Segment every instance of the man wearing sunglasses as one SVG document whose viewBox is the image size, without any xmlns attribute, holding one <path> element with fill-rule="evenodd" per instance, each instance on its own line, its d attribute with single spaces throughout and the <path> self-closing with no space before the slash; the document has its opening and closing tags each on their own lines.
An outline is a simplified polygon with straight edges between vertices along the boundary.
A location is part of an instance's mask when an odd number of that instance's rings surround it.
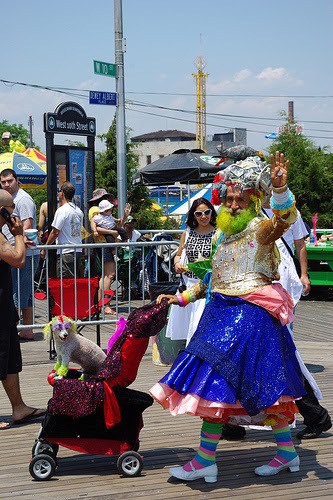
<svg viewBox="0 0 333 500">
<path fill-rule="evenodd" d="M 214 205 L 222 204 L 217 220 L 217 231 L 214 238 L 212 258 L 187 265 L 202 281 L 180 294 L 158 296 L 157 303 L 166 298 L 169 304 L 177 304 L 182 307 L 206 296 L 206 305 L 197 329 L 187 347 L 180 352 L 171 369 L 151 390 L 151 394 L 164 408 L 169 407 L 173 415 L 186 413 L 203 418 L 199 449 L 194 458 L 182 467 L 172 467 L 169 472 L 174 477 L 188 481 L 201 478 L 210 483 L 217 481 L 216 451 L 224 423 L 266 425 L 271 426 L 277 445 L 276 454 L 268 464 L 255 468 L 255 474 L 262 476 L 272 476 L 285 469 L 299 471 L 300 461 L 292 441 L 289 425 L 297 412 L 296 400 L 305 394 L 300 367 L 295 353 L 296 349 L 286 325 L 293 320 L 293 300 L 280 283 L 274 283 L 278 278 L 278 255 L 275 242 L 297 218 L 294 197 L 287 185 L 288 161 L 277 151 L 270 159 L 270 166 L 259 156 L 247 157 L 229 166 L 218 174 L 214 180 L 212 201 Z M 260 214 L 262 202 L 270 190 L 270 183 L 273 191 L 270 202 L 275 216 L 270 220 Z"/>
</svg>

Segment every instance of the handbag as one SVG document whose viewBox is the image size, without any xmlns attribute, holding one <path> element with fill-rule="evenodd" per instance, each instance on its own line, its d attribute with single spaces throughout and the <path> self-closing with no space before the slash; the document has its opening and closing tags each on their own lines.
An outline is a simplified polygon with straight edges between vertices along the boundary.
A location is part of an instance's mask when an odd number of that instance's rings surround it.
<svg viewBox="0 0 333 500">
<path fill-rule="evenodd" d="M 157 297 L 162 294 L 171 295 L 175 295 L 180 285 L 180 281 L 162 281 L 160 282 L 150 283 L 149 286 L 149 293 L 151 301 L 155 301 Z"/>
</svg>

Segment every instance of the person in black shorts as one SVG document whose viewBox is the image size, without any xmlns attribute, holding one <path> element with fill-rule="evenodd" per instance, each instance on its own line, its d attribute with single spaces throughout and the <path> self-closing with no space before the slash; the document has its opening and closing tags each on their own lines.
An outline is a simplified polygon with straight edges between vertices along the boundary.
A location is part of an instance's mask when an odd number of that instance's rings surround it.
<svg viewBox="0 0 333 500">
<path fill-rule="evenodd" d="M 1 319 L 0 326 L 0 379 L 12 406 L 12 419 L 14 425 L 19 425 L 33 421 L 45 414 L 45 410 L 34 408 L 25 404 L 22 398 L 19 380 L 19 374 L 22 370 L 22 360 L 18 334 L 16 326 L 18 316 L 13 299 L 13 293 L 11 275 L 11 267 L 20 268 L 24 267 L 26 251 L 23 234 L 23 226 L 20 219 L 12 215 L 15 207 L 12 197 L 9 193 L 4 190 L 0 190 L 0 230 L 1 230 L 6 223 L 15 239 L 13 247 L 7 240 L 4 235 L 0 232 L 0 315 Z M 10 427 L 9 422 L 0 422 L 0 429 L 4 429 Z"/>
</svg>

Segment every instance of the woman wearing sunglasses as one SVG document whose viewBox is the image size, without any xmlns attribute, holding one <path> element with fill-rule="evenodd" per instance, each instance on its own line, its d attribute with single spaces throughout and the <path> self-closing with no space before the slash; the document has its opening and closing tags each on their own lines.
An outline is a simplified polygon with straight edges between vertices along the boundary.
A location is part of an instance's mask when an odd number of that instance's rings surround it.
<svg viewBox="0 0 333 500">
<path fill-rule="evenodd" d="M 186 224 L 187 228 L 182 234 L 178 251 L 174 259 L 175 269 L 177 274 L 181 274 L 186 287 L 189 288 L 199 280 L 191 271 L 186 270 L 186 266 L 189 262 L 193 262 L 202 257 L 209 258 L 212 250 L 212 239 L 215 232 L 216 218 L 217 215 L 213 206 L 206 198 L 199 198 L 193 202 L 187 215 Z M 205 300 L 202 299 L 188 305 L 191 307 L 181 308 L 172 305 L 167 328 L 166 336 L 174 340 L 184 340 L 188 343 L 197 327 L 205 305 Z"/>
</svg>

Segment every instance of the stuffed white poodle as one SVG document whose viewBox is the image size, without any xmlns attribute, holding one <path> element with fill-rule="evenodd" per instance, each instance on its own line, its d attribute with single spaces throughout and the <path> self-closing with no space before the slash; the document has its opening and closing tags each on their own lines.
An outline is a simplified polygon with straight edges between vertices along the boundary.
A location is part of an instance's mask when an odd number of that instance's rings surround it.
<svg viewBox="0 0 333 500">
<path fill-rule="evenodd" d="M 55 343 L 55 347 L 57 354 L 57 361 L 54 367 L 56 378 L 66 377 L 70 361 L 74 362 L 82 367 L 84 374 L 94 375 L 98 372 L 106 356 L 102 349 L 98 345 L 86 338 L 76 333 L 76 324 L 72 319 L 66 316 L 56 316 L 48 323 L 44 329 L 44 337 L 48 339 L 53 336 Z"/>
</svg>

